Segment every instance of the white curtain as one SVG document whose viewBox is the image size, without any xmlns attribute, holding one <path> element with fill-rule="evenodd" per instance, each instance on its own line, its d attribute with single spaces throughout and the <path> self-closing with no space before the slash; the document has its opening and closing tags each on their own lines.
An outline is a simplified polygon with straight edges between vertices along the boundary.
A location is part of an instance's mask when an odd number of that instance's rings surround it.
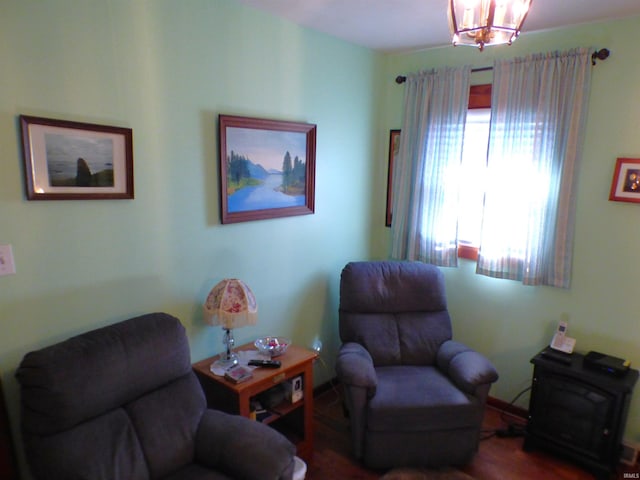
<svg viewBox="0 0 640 480">
<path fill-rule="evenodd" d="M 442 266 L 457 266 L 457 232 L 458 178 L 460 166 L 464 128 L 469 96 L 471 67 L 466 67 L 427 71 L 408 75 L 405 87 L 403 116 L 399 150 L 394 167 L 391 257 L 396 259 L 417 260 Z"/>
<path fill-rule="evenodd" d="M 518 280 L 528 285 L 546 285 L 568 288 L 570 283 L 574 226 L 577 168 L 580 160 L 590 87 L 590 67 L 591 49 L 576 49 L 568 52 L 540 54 L 512 60 L 495 62 L 489 147 L 487 161 L 489 182 L 487 186 L 477 272 L 488 276 Z"/>
</svg>

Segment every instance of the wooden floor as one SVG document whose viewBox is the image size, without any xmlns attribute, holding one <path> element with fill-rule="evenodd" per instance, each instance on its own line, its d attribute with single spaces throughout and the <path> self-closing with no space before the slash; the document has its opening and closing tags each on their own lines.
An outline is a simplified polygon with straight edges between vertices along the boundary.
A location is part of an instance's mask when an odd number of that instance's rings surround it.
<svg viewBox="0 0 640 480">
<path fill-rule="evenodd" d="M 493 408 L 488 407 L 483 427 L 487 431 L 485 440 L 481 441 L 479 450 L 471 464 L 460 469 L 477 480 L 591 480 L 597 478 L 586 470 L 577 465 L 541 451 L 524 452 L 522 449 L 523 437 L 498 437 L 490 433 L 496 429 L 505 429 L 507 422 L 523 422 L 516 417 L 512 418 Z M 307 467 L 307 480 L 340 480 L 344 479 L 375 480 L 386 472 L 367 469 L 350 456 L 351 449 L 348 422 L 342 412 L 342 402 L 340 388 L 333 388 L 326 391 L 316 397 L 314 408 L 316 434 L 315 435 L 314 457 Z M 640 478 L 640 468 L 624 467 L 611 479 Z"/>
</svg>

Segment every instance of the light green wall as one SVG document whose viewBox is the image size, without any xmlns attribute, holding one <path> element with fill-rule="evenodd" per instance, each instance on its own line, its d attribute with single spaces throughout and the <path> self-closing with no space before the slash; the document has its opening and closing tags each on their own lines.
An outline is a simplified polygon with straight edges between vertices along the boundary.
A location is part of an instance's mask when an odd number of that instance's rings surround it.
<svg viewBox="0 0 640 480">
<path fill-rule="evenodd" d="M 317 334 L 323 341 L 326 366 L 316 365 L 316 384 L 330 379 L 337 345 L 337 291 L 340 269 L 348 260 L 387 257 L 389 230 L 384 227 L 388 130 L 399 127 L 402 89 L 393 82 L 397 74 L 443 65 L 488 65 L 496 58 L 583 45 L 611 48 L 612 57 L 595 67 L 584 161 L 580 175 L 573 286 L 568 290 L 520 286 L 515 282 L 477 277 L 470 262 L 445 272 L 456 337 L 488 354 L 502 374 L 491 395 L 507 401 L 530 382 L 529 358 L 549 340 L 561 313 L 568 313 L 579 351 L 598 350 L 629 358 L 640 366 L 640 327 L 636 318 L 635 245 L 640 237 L 639 206 L 606 201 L 616 156 L 639 156 L 640 55 L 635 48 L 639 18 L 541 34 L 524 34 L 513 46 L 488 49 L 483 54 L 465 47 L 434 49 L 406 55 L 380 55 L 244 7 L 231 0 L 48 0 L 0 0 L 0 242 L 13 244 L 18 274 L 0 278 L 0 368 L 14 425 L 17 429 L 18 395 L 13 373 L 24 353 L 87 330 L 149 311 L 166 311 L 179 317 L 188 329 L 194 361 L 220 350 L 221 331 L 203 324 L 199 308 L 211 286 L 223 277 L 238 276 L 252 286 L 260 305 L 259 325 L 235 331 L 239 343 L 269 332 L 290 335 L 296 343 L 308 346 Z M 226 225 L 218 223 L 217 115 L 223 113 L 317 123 L 316 211 L 314 215 Z M 17 115 L 26 114 L 129 127 L 133 128 L 136 200 L 26 202 Z M 626 437 L 640 443 L 640 394 L 635 394 Z M 490 75 L 477 73 L 475 83 L 489 82 Z"/>
<path fill-rule="evenodd" d="M 470 64 L 476 67 L 490 66 L 495 58 L 510 58 L 527 54 L 583 46 L 611 49 L 611 57 L 594 67 L 584 154 L 579 176 L 572 288 L 566 290 L 543 287 L 525 287 L 513 281 L 491 279 L 475 274 L 475 262 L 462 260 L 459 269 L 445 269 L 449 303 L 454 325 L 454 336 L 487 354 L 495 364 L 501 377 L 490 394 L 508 402 L 522 389 L 530 385 L 532 368 L 528 360 L 548 343 L 563 312 L 569 315 L 569 334 L 577 339 L 577 351 L 585 352 L 595 350 L 630 359 L 636 368 L 640 367 L 640 322 L 638 316 L 638 301 L 640 294 L 636 270 L 637 250 L 640 237 L 640 205 L 607 201 L 616 157 L 640 157 L 640 52 L 637 48 L 640 17 L 615 22 L 580 26 L 560 31 L 532 34 L 525 33 L 511 46 L 487 48 L 483 53 L 464 47 L 448 47 L 385 57 L 385 84 L 382 96 L 384 122 L 379 127 L 378 158 L 379 168 L 385 168 L 388 129 L 400 128 L 403 88 L 394 83 L 396 75 L 440 66 Z M 626 433 L 628 440 L 640 443 L 640 386 L 633 397 Z M 375 231 L 374 256 L 385 257 L 388 251 L 389 231 L 384 228 L 381 213 Z M 471 79 L 476 84 L 491 82 L 491 73 L 477 73 Z M 377 188 L 383 189 L 386 178 L 375 178 Z M 525 394 L 516 405 L 528 407 L 528 398 Z"/>
<path fill-rule="evenodd" d="M 240 277 L 252 287 L 259 303 L 258 326 L 235 330 L 237 342 L 243 343 L 265 334 L 289 335 L 297 345 L 310 345 L 317 334 L 323 341 L 327 367 L 316 365 L 316 383 L 325 382 L 334 375 L 332 367 L 337 344 L 337 289 L 340 270 L 348 260 L 368 258 L 370 245 L 372 180 L 369 172 L 374 150 L 376 55 L 371 51 L 299 27 L 228 0 L 49 0 L 0 0 L 0 243 L 12 243 L 18 274 L 0 278 L 0 367 L 14 426 L 17 430 L 18 394 L 13 374 L 24 353 L 87 330 L 150 311 L 165 311 L 179 317 L 188 330 L 194 361 L 221 351 L 222 330 L 204 325 L 199 308 L 210 288 L 224 277 Z M 316 214 L 228 225 L 219 222 L 217 117 L 219 113 L 317 123 Z M 131 127 L 134 135 L 135 200 L 101 201 L 25 201 L 18 114 Z"/>
</svg>

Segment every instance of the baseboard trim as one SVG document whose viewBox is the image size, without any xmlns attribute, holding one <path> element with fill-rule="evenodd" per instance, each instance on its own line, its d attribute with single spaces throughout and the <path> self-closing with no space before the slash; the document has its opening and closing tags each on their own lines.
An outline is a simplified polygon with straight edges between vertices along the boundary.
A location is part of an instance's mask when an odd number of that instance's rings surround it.
<svg viewBox="0 0 640 480">
<path fill-rule="evenodd" d="M 509 414 L 520 418 L 526 420 L 528 419 L 528 410 L 524 408 L 516 406 L 512 404 L 494 397 L 489 396 L 487 399 L 487 405 L 495 409 Z"/>
<path fill-rule="evenodd" d="M 334 378 L 313 388 L 313 396 L 315 397 L 324 393 L 329 390 L 333 389 L 335 385 L 339 385 L 340 382 L 336 379 L 338 378 Z"/>
</svg>

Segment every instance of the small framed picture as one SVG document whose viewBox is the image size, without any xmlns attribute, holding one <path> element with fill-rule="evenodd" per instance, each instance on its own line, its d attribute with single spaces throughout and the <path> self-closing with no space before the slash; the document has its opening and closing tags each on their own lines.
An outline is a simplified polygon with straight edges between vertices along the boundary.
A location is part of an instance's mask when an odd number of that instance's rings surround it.
<svg viewBox="0 0 640 480">
<path fill-rule="evenodd" d="M 625 202 L 640 203 L 640 159 L 626 158 L 618 158 L 616 162 L 610 193 L 609 200 Z"/>
<path fill-rule="evenodd" d="M 23 147 L 27 200 L 117 199 L 134 199 L 132 130 L 128 128 L 100 125 L 21 115 L 20 119 Z"/>
<path fill-rule="evenodd" d="M 309 214 L 313 214 L 315 206 L 315 181 L 316 125 L 312 124 L 226 115 L 219 115 L 220 148 L 220 170 L 221 220 L 223 224 Z"/>
<path fill-rule="evenodd" d="M 399 151 L 400 139 L 400 129 L 394 129 L 390 131 L 389 144 L 388 167 L 387 192 L 386 215 L 385 226 L 390 227 L 392 220 L 392 187 L 394 163 Z"/>
</svg>

